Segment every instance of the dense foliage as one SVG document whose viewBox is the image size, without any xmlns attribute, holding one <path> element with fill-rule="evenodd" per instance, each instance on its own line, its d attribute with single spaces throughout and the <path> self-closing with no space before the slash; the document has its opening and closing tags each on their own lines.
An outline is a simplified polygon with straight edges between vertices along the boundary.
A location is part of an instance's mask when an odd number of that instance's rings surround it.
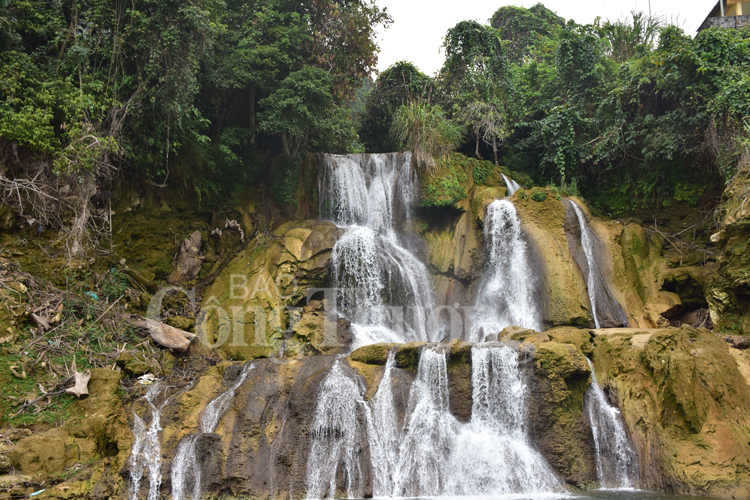
<svg viewBox="0 0 750 500">
<path fill-rule="evenodd" d="M 224 200 L 240 186 L 286 178 L 276 171 L 286 169 L 302 151 L 328 150 L 347 153 L 356 147 L 357 135 L 348 107 L 363 79 L 373 73 L 377 55 L 374 31 L 391 20 L 372 0 L 66 0 L 3 0 L 0 4 L 0 144 L 3 160 L 0 170 L 0 194 L 17 187 L 58 200 L 58 193 L 49 186 L 68 185 L 80 197 L 76 212 L 82 212 L 93 193 L 119 172 L 159 187 L 176 184 L 195 191 L 203 202 Z M 36 219 L 45 226 L 56 222 L 42 210 L 34 211 Z"/>
<path fill-rule="evenodd" d="M 501 7 L 487 25 L 464 20 L 448 31 L 444 45 L 446 61 L 434 79 L 421 74 L 412 64 L 402 62 L 382 74 L 368 99 L 366 117 L 382 116 L 380 128 L 401 111 L 394 110 L 395 100 L 386 101 L 385 95 L 407 99 L 412 94 L 404 83 L 419 75 L 420 87 L 430 89 L 429 100 L 443 108 L 446 118 L 468 130 L 461 151 L 479 158 L 490 157 L 516 171 L 527 172 L 538 184 L 572 185 L 607 211 L 619 214 L 681 202 L 696 205 L 704 194 L 719 191 L 733 175 L 747 135 L 744 124 L 750 117 L 750 32 L 743 30 L 709 29 L 692 38 L 677 27 L 635 12 L 629 20 L 600 21 L 584 26 L 560 18 L 540 4 L 531 8 Z M 406 67 L 411 78 L 393 79 L 390 72 L 403 72 Z M 363 121 L 363 128 L 371 127 L 372 121 Z"/>
<path fill-rule="evenodd" d="M 719 188 L 732 177 L 747 134 L 746 122 L 750 114 L 750 31 L 710 29 L 692 39 L 676 27 L 635 12 L 630 20 L 600 21 L 584 26 L 563 19 L 544 7 L 501 7 L 487 24 L 461 20 L 447 32 L 443 46 L 446 62 L 434 78 L 421 73 L 412 63 L 401 61 L 370 81 L 376 60 L 375 30 L 391 20 L 372 0 L 48 0 L 0 0 L 0 195 L 8 204 L 25 197 L 28 222 L 67 228 L 75 237 L 68 250 L 76 254 L 91 218 L 90 201 L 116 174 L 160 187 L 174 184 L 195 192 L 200 203 L 220 203 L 245 186 L 264 182 L 281 203 L 291 203 L 299 154 L 306 152 L 383 152 L 410 146 L 426 166 L 455 146 L 465 154 L 527 173 L 539 184 L 574 185 L 612 214 L 684 201 L 695 205 L 710 188 Z M 76 217 L 50 216 L 64 209 Z"/>
</svg>

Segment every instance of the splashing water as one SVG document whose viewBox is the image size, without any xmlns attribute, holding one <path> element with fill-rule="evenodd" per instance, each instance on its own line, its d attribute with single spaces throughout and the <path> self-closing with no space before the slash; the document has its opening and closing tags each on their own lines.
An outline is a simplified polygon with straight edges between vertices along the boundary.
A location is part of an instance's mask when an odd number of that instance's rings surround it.
<svg viewBox="0 0 750 500">
<path fill-rule="evenodd" d="M 449 411 L 449 399 L 446 354 L 430 349 L 424 349 L 420 358 L 417 377 L 410 390 L 408 416 L 403 427 L 406 429 L 399 452 L 399 461 L 394 480 L 393 496 L 417 497 L 439 495 L 444 491 L 450 470 L 446 466 L 455 447 L 459 423 Z"/>
<path fill-rule="evenodd" d="M 513 196 L 511 195 L 519 189 L 520 189 L 520 185 L 515 181 L 509 178 L 503 174 L 501 174 L 505 182 L 507 189 L 507 196 Z"/>
<path fill-rule="evenodd" d="M 332 279 L 335 287 L 346 292 L 336 300 L 338 312 L 352 321 L 352 329 L 355 339 L 353 348 L 377 342 L 402 342 L 414 340 L 436 340 L 439 335 L 432 314 L 434 301 L 430 277 L 426 267 L 403 243 L 396 228 L 408 220 L 417 198 L 418 182 L 412 171 L 410 154 L 397 154 L 325 156 L 320 180 L 321 200 L 321 213 L 347 230 L 333 248 L 331 260 Z"/>
<path fill-rule="evenodd" d="M 188 492 L 193 500 L 199 500 L 202 494 L 201 479 L 201 468 L 198 461 L 197 444 L 203 434 L 213 433 L 218 426 L 220 419 L 233 402 L 237 389 L 244 383 L 253 368 L 253 364 L 246 364 L 236 382 L 209 403 L 199 416 L 198 421 L 199 433 L 187 436 L 181 440 L 177 448 L 175 456 L 172 462 L 171 479 L 173 500 L 182 500 L 188 497 Z"/>
<path fill-rule="evenodd" d="M 345 477 L 347 498 L 362 498 L 362 470 L 359 450 L 365 431 L 361 423 L 362 417 L 360 403 L 364 390 L 358 379 L 347 372 L 338 358 L 321 385 L 314 418 L 310 433 L 313 438 L 313 442 L 308 460 L 307 479 L 307 498 L 332 498 L 336 495 L 337 475 L 340 470 Z"/>
<path fill-rule="evenodd" d="M 605 395 L 597 380 L 593 364 L 587 357 L 588 363 L 591 369 L 592 381 L 585 398 L 586 409 L 592 431 L 596 456 L 597 478 L 601 486 L 605 488 L 636 488 L 639 482 L 638 463 L 638 458 L 633 446 L 625 429 L 619 409 L 609 404 Z"/>
<path fill-rule="evenodd" d="M 527 390 L 516 352 L 506 346 L 486 345 L 473 347 L 472 354 L 473 405 L 471 421 L 462 425 L 450 412 L 447 355 L 444 347 L 424 348 L 420 358 L 417 376 L 411 387 L 406 417 L 402 429 L 398 425 L 391 383 L 391 371 L 394 365 L 393 353 L 389 354 L 384 375 L 376 394 L 365 406 L 372 467 L 373 493 L 375 497 L 416 497 L 451 495 L 524 494 L 560 491 L 560 483 L 541 455 L 529 445 L 525 417 Z"/>
<path fill-rule="evenodd" d="M 457 439 L 457 446 L 451 461 L 453 474 L 447 490 L 454 495 L 489 495 L 522 493 L 526 494 L 559 491 L 560 483 L 542 456 L 529 445 L 526 421 L 526 402 L 528 391 L 518 360 L 518 354 L 508 347 L 502 346 L 475 346 L 472 350 L 472 370 L 473 400 L 471 421 L 461 429 Z"/>
<path fill-rule="evenodd" d="M 134 426 L 133 431 L 135 439 L 131 449 L 130 464 L 130 500 L 137 500 L 141 481 L 145 471 L 147 472 L 149 481 L 148 500 L 158 500 L 160 496 L 160 488 L 162 479 L 161 470 L 161 451 L 159 439 L 161 409 L 166 402 L 157 407 L 153 401 L 160 389 L 160 384 L 156 382 L 147 392 L 143 399 L 150 408 L 151 416 L 151 423 L 147 426 L 143 419 L 134 412 Z"/>
<path fill-rule="evenodd" d="M 508 326 L 518 326 L 542 331 L 540 307 L 533 296 L 539 280 L 529 264 L 528 249 L 522 233 L 520 220 L 515 207 L 509 200 L 496 200 L 487 206 L 484 233 L 489 255 L 489 270 L 478 295 L 476 322 L 467 340 L 479 343 L 484 341 L 487 334 L 498 333 Z"/>
</svg>

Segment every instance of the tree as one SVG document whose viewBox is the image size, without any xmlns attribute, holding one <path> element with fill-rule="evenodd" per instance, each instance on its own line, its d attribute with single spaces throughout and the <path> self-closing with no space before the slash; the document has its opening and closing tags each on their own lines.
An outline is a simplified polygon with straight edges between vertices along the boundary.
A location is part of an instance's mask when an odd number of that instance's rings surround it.
<svg viewBox="0 0 750 500">
<path fill-rule="evenodd" d="M 346 113 L 342 115 L 340 107 L 335 106 L 333 80 L 331 76 L 321 69 L 307 66 L 291 74 L 281 82 L 281 86 L 269 96 L 261 101 L 260 128 L 261 132 L 281 136 L 284 156 L 293 159 L 305 144 L 311 134 L 331 132 L 338 127 L 340 120 L 349 118 Z"/>
<path fill-rule="evenodd" d="M 560 17 L 540 3 L 535 5 L 528 9 L 522 7 L 508 6 L 502 7 L 494 13 L 490 21 L 491 26 L 497 29 L 501 39 L 509 42 L 507 49 L 508 58 L 518 64 L 522 64 L 526 58 L 531 55 L 533 47 L 543 39 L 554 37 L 559 29 L 565 25 L 565 19 Z"/>
<path fill-rule="evenodd" d="M 495 161 L 498 161 L 497 152 L 499 146 L 508 134 L 507 125 L 508 119 L 507 103 L 512 90 L 508 72 L 509 68 L 497 30 L 473 21 L 462 21 L 448 31 L 444 44 L 446 59 L 439 76 L 440 84 L 446 99 L 452 106 L 454 117 L 471 130 L 474 138 L 476 156 L 482 158 L 480 151 L 480 141 L 492 148 Z"/>
<path fill-rule="evenodd" d="M 633 11 L 631 14 L 632 18 L 630 23 L 621 20 L 611 21 L 607 20 L 603 25 L 599 25 L 597 19 L 596 28 L 599 35 L 610 43 L 606 54 L 617 62 L 623 62 L 646 54 L 653 49 L 653 45 L 665 24 L 658 18 L 648 17 L 645 13 Z"/>
<path fill-rule="evenodd" d="M 381 73 L 375 83 L 375 87 L 367 96 L 364 116 L 360 126 L 360 136 L 368 152 L 389 152 L 397 149 L 398 145 L 389 133 L 393 117 L 400 107 L 416 99 L 427 99 L 433 91 L 433 81 L 409 61 L 398 61 Z"/>
</svg>

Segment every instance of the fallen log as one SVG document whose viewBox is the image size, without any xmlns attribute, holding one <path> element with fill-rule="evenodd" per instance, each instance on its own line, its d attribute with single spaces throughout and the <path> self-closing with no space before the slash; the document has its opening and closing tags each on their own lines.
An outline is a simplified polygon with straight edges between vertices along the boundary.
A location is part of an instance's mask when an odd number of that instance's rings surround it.
<svg viewBox="0 0 750 500">
<path fill-rule="evenodd" d="M 149 332 L 152 339 L 161 346 L 180 352 L 185 352 L 197 335 L 191 333 L 160 322 L 155 321 L 135 315 L 130 315 L 130 320 L 132 324 Z"/>
</svg>

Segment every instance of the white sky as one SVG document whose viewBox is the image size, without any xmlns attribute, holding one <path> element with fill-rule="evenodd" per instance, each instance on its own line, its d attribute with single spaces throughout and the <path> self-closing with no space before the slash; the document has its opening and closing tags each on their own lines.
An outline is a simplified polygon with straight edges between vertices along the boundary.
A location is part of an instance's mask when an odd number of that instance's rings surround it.
<svg viewBox="0 0 750 500">
<path fill-rule="evenodd" d="M 381 72 L 398 60 L 410 60 L 427 75 L 434 75 L 442 65 L 444 57 L 440 49 L 447 30 L 462 20 L 472 19 L 486 24 L 497 9 L 505 5 L 530 7 L 540 0 L 458 0 L 376 0 L 377 4 L 390 12 L 393 22 L 390 28 L 379 33 L 378 42 L 381 48 L 379 56 L 378 68 Z M 612 20 L 626 18 L 632 10 L 649 12 L 649 0 L 602 0 L 583 3 L 579 0 L 547 0 L 542 2 L 548 8 L 566 19 L 572 19 L 581 24 L 591 23 L 597 16 Z M 654 16 L 658 15 L 670 20 L 675 20 L 692 37 L 717 0 L 651 0 L 651 11 Z"/>
</svg>

